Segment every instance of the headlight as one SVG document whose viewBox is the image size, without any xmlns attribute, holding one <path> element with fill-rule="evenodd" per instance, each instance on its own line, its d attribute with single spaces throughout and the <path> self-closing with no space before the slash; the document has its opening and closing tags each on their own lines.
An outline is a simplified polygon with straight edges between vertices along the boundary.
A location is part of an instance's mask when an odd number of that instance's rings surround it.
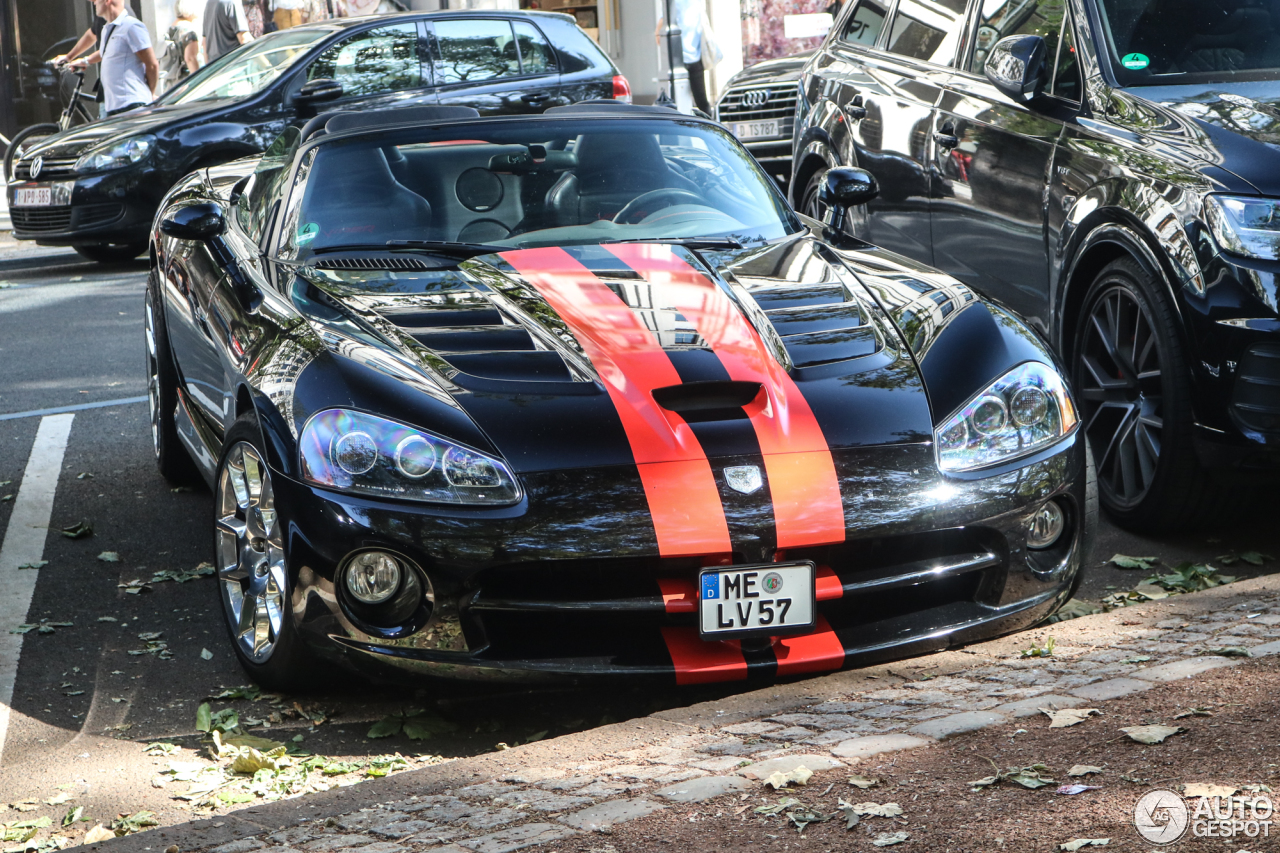
<svg viewBox="0 0 1280 853">
<path fill-rule="evenodd" d="M 118 141 L 107 146 L 88 152 L 77 161 L 75 168 L 77 172 L 98 172 L 123 167 L 140 162 L 149 156 L 155 145 L 155 137 L 150 135 L 141 135 Z"/>
<path fill-rule="evenodd" d="M 1056 371 L 1045 364 L 1028 362 L 1012 370 L 975 397 L 958 412 L 935 430 L 939 466 L 945 472 L 969 471 L 1006 462 L 1031 454 L 1051 445 L 1071 432 L 1078 422 L 1075 408 L 1062 379 Z"/>
<path fill-rule="evenodd" d="M 1241 197 L 1210 195 L 1204 201 L 1205 216 L 1214 237 L 1221 248 L 1231 253 L 1253 258 L 1272 260 L 1280 260 L 1280 200 L 1252 197 Z"/>
<path fill-rule="evenodd" d="M 475 505 L 510 505 L 520 500 L 521 489 L 504 462 L 413 427 L 371 415 L 342 409 L 330 409 L 314 414 L 305 425 L 300 438 L 301 468 L 305 481 L 357 494 L 421 501 Z"/>
</svg>

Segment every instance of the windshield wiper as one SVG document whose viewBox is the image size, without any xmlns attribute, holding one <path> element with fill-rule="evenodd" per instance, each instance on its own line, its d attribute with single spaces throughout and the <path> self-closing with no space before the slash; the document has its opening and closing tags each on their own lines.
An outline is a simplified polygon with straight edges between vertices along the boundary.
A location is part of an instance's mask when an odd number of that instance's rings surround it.
<svg viewBox="0 0 1280 853">
<path fill-rule="evenodd" d="M 644 243 L 677 245 L 694 250 L 701 249 L 713 250 L 720 249 L 739 249 L 744 248 L 743 243 L 731 238 L 628 238 L 626 239 L 605 241 L 611 243 Z"/>
<path fill-rule="evenodd" d="M 373 243 L 345 244 L 320 247 L 313 250 L 312 255 L 340 252 L 359 251 L 399 251 L 422 252 L 465 257 L 502 251 L 505 247 L 474 243 L 447 241 L 411 240 L 393 240 L 380 244 Z"/>
<path fill-rule="evenodd" d="M 504 247 L 475 243 L 450 241 L 414 240 L 392 240 L 386 242 L 385 247 L 389 249 L 412 250 L 444 253 L 471 256 L 502 251 Z"/>
</svg>

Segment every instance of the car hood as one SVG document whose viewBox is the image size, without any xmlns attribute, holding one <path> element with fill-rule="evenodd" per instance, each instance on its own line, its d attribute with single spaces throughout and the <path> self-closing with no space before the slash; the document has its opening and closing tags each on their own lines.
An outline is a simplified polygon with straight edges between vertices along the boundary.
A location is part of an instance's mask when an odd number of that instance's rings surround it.
<svg viewBox="0 0 1280 853">
<path fill-rule="evenodd" d="M 47 138 L 39 146 L 30 148 L 23 156 L 39 154 L 49 158 L 64 158 L 77 157 L 90 150 L 117 140 L 145 133 L 154 133 L 171 124 L 208 111 L 216 103 L 207 102 L 180 106 L 163 106 L 151 107 L 107 118 L 70 129 Z"/>
<path fill-rule="evenodd" d="M 726 88 L 746 84 L 794 80 L 798 80 L 804 66 L 815 51 L 808 51 L 787 56 L 763 61 L 742 70 L 728 81 Z"/>
<path fill-rule="evenodd" d="M 455 270 L 386 273 L 384 282 L 369 274 L 315 269 L 302 273 L 352 320 L 374 330 L 401 362 L 415 362 L 487 438 L 482 444 L 499 450 L 518 472 L 662 461 L 695 463 L 700 460 L 777 453 L 830 453 L 841 448 L 926 442 L 933 436 L 929 402 L 911 355 L 868 291 L 830 249 L 809 236 L 774 245 L 733 252 L 695 252 L 678 246 L 634 244 L 517 250 L 473 259 Z"/>
<path fill-rule="evenodd" d="M 1244 82 L 1134 88 L 1127 91 L 1157 110 L 1166 111 L 1166 120 L 1160 122 L 1167 130 L 1181 126 L 1182 144 L 1198 158 L 1240 178 L 1250 186 L 1238 188 L 1246 192 L 1251 189 L 1268 196 L 1280 196 L 1280 89 L 1272 82 Z M 1151 130 L 1150 126 L 1134 128 L 1140 132 Z M 1149 117 L 1142 124 L 1151 125 Z"/>
</svg>

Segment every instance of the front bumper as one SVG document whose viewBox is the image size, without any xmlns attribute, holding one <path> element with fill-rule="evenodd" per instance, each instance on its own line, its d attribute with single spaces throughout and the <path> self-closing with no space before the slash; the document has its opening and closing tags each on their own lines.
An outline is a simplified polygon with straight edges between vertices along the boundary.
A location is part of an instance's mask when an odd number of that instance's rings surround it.
<svg viewBox="0 0 1280 853">
<path fill-rule="evenodd" d="M 42 245 L 60 246 L 87 243 L 145 243 L 153 219 L 168 185 L 150 169 L 130 167 L 105 173 L 86 175 L 60 175 L 52 179 L 10 181 L 7 188 L 7 198 L 15 238 L 23 240 L 32 240 Z M 18 190 L 50 188 L 50 204 L 34 206 L 16 204 Z"/>
<path fill-rule="evenodd" d="M 1092 515 L 1085 489 L 1083 437 L 1078 433 L 1043 460 L 997 476 L 961 480 L 937 475 L 930 445 L 908 445 L 836 452 L 849 538 L 839 545 L 777 551 L 772 542 L 772 508 L 735 510 L 725 501 L 735 548 L 732 563 L 809 559 L 819 565 L 819 631 L 781 640 L 703 642 L 697 633 L 695 580 L 700 558 L 663 559 L 656 554 L 643 496 L 618 486 L 635 471 L 553 472 L 523 476 L 528 502 L 507 510 L 454 510 L 351 498 L 273 475 L 279 511 L 287 522 L 293 615 L 299 631 L 321 656 L 367 675 L 389 678 L 427 675 L 478 680 L 573 679 L 589 676 L 657 677 L 684 683 L 777 678 L 922 653 L 1025 628 L 1042 620 L 1066 599 L 1090 548 Z M 364 548 L 382 548 L 406 556 L 426 574 L 435 593 L 431 619 L 404 632 L 357 627 L 343 603 L 337 574 L 347 554 Z M 1050 496 L 1067 506 L 1071 529 L 1052 550 L 1031 553 L 1025 547 L 1024 521 Z"/>
</svg>

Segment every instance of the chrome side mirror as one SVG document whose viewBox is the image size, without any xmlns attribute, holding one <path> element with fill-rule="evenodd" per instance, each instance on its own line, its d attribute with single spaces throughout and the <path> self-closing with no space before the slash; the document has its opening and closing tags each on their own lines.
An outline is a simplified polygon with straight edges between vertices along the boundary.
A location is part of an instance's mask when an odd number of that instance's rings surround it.
<svg viewBox="0 0 1280 853">
<path fill-rule="evenodd" d="M 1047 47 L 1043 38 L 1033 35 L 1015 35 L 1000 40 L 991 49 L 986 59 L 984 68 L 985 76 L 997 89 L 1018 103 L 1027 103 L 1040 95 L 1045 76 Z"/>
</svg>

